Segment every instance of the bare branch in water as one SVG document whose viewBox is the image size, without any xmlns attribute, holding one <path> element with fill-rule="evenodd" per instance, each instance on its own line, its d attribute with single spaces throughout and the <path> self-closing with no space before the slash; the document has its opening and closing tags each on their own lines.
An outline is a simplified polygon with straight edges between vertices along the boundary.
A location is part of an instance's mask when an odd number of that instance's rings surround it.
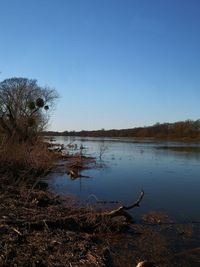
<svg viewBox="0 0 200 267">
<path fill-rule="evenodd" d="M 142 190 L 138 199 L 132 204 L 128 206 L 125 206 L 123 205 L 116 209 L 112 210 L 108 212 L 105 212 L 104 215 L 113 217 L 116 216 L 125 215 L 126 211 L 140 206 L 140 202 L 141 202 L 144 196 L 144 191 Z"/>
</svg>

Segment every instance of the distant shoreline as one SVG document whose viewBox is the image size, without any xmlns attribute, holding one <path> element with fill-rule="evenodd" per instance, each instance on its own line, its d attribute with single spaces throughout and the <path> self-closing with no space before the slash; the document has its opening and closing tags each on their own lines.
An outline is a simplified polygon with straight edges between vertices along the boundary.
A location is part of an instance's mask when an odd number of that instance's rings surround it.
<svg viewBox="0 0 200 267">
<path fill-rule="evenodd" d="M 122 138 L 147 139 L 151 139 L 155 141 L 172 141 L 195 142 L 200 142 L 200 120 L 192 121 L 194 120 L 187 120 L 185 121 L 180 121 L 173 123 L 157 123 L 151 126 L 126 129 L 122 129 L 116 130 L 117 129 L 105 130 L 106 129 L 85 131 L 86 130 L 78 131 L 66 131 L 62 132 L 50 131 L 44 131 L 41 135 L 52 136 L 68 136 L 91 137 L 114 138 Z"/>
</svg>

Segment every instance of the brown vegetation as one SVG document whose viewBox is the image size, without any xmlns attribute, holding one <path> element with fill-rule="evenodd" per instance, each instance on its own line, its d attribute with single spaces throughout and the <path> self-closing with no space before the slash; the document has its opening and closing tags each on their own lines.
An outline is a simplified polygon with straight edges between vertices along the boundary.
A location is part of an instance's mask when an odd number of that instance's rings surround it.
<svg viewBox="0 0 200 267">
<path fill-rule="evenodd" d="M 1 236 L 0 243 L 0 266 L 10 267 L 13 266 L 97 266 L 103 266 L 105 254 L 103 249 L 98 251 L 98 246 L 94 237 L 87 233 L 87 226 L 90 230 L 87 218 L 85 215 L 85 221 L 80 222 L 79 218 L 84 211 L 74 205 L 70 199 L 60 199 L 49 193 L 29 186 L 17 187 L 8 183 L 6 186 L 6 181 L 1 178 L 0 195 L 0 232 Z M 86 216 L 86 209 L 84 213 Z"/>
<path fill-rule="evenodd" d="M 54 162 L 52 153 L 49 152 L 47 146 L 40 140 L 33 143 L 25 142 L 21 143 L 9 142 L 3 143 L 0 148 L 0 174 L 8 176 L 13 182 L 17 183 L 23 181 L 27 179 L 35 179 L 40 176 L 47 174 L 52 168 Z"/>
</svg>

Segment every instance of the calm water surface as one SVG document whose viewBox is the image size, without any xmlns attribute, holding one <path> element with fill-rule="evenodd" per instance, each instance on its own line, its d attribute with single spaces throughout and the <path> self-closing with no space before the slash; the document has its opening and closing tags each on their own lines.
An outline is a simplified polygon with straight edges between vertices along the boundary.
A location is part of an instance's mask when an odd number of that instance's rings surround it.
<svg viewBox="0 0 200 267">
<path fill-rule="evenodd" d="M 132 211 L 136 219 L 142 214 L 151 211 L 167 212 L 173 218 L 183 221 L 200 221 L 200 159 L 200 144 L 193 144 L 169 142 L 156 142 L 148 141 L 140 142 L 132 140 L 122 139 L 121 140 L 105 138 L 60 137 L 55 137 L 55 141 L 66 145 L 72 142 L 79 146 L 82 144 L 86 148 L 83 153 L 99 158 L 100 148 L 105 145 L 107 149 L 103 154 L 103 167 L 83 171 L 82 175 L 88 176 L 91 178 L 79 178 L 75 180 L 71 180 L 66 174 L 53 174 L 49 179 L 49 186 L 51 190 L 59 194 L 66 194 L 71 193 L 78 197 L 80 201 L 88 201 L 88 197 L 93 193 L 99 200 L 112 201 L 120 201 L 125 204 L 128 204 L 134 200 L 136 200 L 141 189 L 145 190 L 145 197 L 140 208 Z M 191 149 L 187 150 L 193 146 L 196 150 Z"/>
</svg>

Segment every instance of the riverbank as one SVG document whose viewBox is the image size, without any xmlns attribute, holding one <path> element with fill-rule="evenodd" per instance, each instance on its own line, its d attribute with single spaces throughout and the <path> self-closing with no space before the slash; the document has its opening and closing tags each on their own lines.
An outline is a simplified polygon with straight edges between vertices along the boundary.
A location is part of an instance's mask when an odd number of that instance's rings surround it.
<svg viewBox="0 0 200 267">
<path fill-rule="evenodd" d="M 94 266 L 110 266 L 111 255 L 109 249 L 105 243 L 101 242 L 97 235 L 105 231 L 113 232 L 117 232 L 126 227 L 127 223 L 123 220 L 112 220 L 112 218 L 94 210 L 90 207 L 79 207 L 71 197 L 59 197 L 47 190 L 48 185 L 40 180 L 40 178 L 31 172 L 27 173 L 26 178 L 19 179 L 19 171 L 16 177 L 11 168 L 9 172 L 2 168 L 0 179 L 0 231 L 1 235 L 0 246 L 0 266 Z M 61 171 L 71 173 L 76 172 L 78 176 L 73 179 L 79 177 L 81 170 L 85 168 L 89 168 L 89 165 L 94 162 L 93 158 L 82 156 L 84 155 L 63 155 L 59 149 L 55 151 L 51 150 L 51 160 L 53 155 L 55 162 L 54 166 L 50 171 Z M 24 170 L 20 169 L 21 176 Z M 19 163 L 18 159 L 15 163 Z"/>
<path fill-rule="evenodd" d="M 6 184 L 6 179 L 1 177 L 1 184 L 0 191 L 1 195 L 0 200 L 1 204 L 0 209 L 1 216 L 0 221 L 1 245 L 0 266 L 78 266 L 105 266 L 108 252 L 105 248 L 99 248 L 95 236 L 91 235 L 92 229 L 92 222 L 87 221 L 87 215 L 89 211 L 81 209 L 72 203 L 74 202 L 69 198 L 62 199 L 40 188 L 45 185 L 38 183 L 34 188 L 29 186 L 16 187 L 12 185 Z"/>
<path fill-rule="evenodd" d="M 155 262 L 157 267 L 180 266 L 198 266 L 199 256 L 199 246 L 198 241 L 200 236 L 199 223 L 181 224 L 171 221 L 165 214 L 151 213 L 142 217 L 140 223 L 136 224 L 122 215 L 113 217 L 105 215 L 105 210 L 96 210 L 94 206 L 80 207 L 72 197 L 61 197 L 47 191 L 47 185 L 39 180 L 32 179 L 26 179 L 27 182 L 21 183 L 17 185 L 9 180 L 7 175 L 1 175 L 0 186 L 0 226 L 1 240 L 0 265 L 5 267 L 12 266 L 107 266 L 135 266 L 141 260 L 147 260 Z M 58 167 L 66 171 L 66 166 L 73 166 L 77 161 L 77 157 L 70 156 L 60 159 L 63 163 Z M 87 162 L 86 157 L 83 161 Z"/>
</svg>

